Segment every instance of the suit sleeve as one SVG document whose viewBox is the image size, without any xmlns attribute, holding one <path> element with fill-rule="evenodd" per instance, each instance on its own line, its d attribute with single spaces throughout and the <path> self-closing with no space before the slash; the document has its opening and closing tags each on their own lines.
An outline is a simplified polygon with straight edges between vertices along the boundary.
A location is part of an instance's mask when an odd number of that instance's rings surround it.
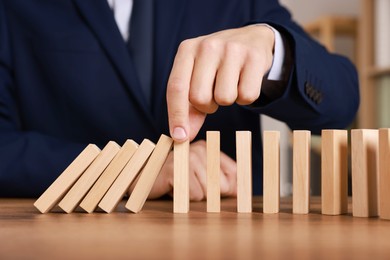
<svg viewBox="0 0 390 260">
<path fill-rule="evenodd" d="M 87 145 L 72 143 L 42 134 L 37 132 L 23 131 L 23 124 L 18 113 L 18 94 L 15 86 L 14 73 L 12 66 L 12 52 L 11 45 L 9 41 L 9 30 L 7 27 L 3 3 L 0 0 L 0 197 L 34 197 L 39 196 L 66 167 L 82 150 Z"/>
<path fill-rule="evenodd" d="M 265 14 L 261 6 L 256 6 L 257 1 L 254 1 L 254 22 L 267 23 L 275 28 L 285 37 L 291 57 L 290 71 L 286 82 L 287 86 L 283 94 L 277 99 L 270 101 L 262 96 L 251 108 L 254 112 L 265 114 L 287 123 L 291 129 L 307 129 L 318 135 L 324 128 L 332 129 L 345 128 L 353 121 L 359 105 L 359 90 L 357 73 L 353 64 L 346 58 L 339 55 L 329 53 L 326 49 L 306 34 L 297 24 L 293 22 L 288 11 L 282 7 L 275 1 L 270 5 Z"/>
</svg>

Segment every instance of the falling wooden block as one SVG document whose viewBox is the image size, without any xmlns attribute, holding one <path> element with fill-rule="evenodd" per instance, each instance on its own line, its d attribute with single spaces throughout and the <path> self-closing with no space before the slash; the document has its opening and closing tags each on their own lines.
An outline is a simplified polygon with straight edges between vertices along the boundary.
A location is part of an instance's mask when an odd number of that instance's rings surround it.
<svg viewBox="0 0 390 260">
<path fill-rule="evenodd" d="M 280 188 L 280 132 L 276 131 L 264 131 L 263 134 L 263 213 L 279 213 Z"/>
<path fill-rule="evenodd" d="M 142 208 L 147 198 L 160 171 L 163 166 L 170 151 L 172 146 L 173 140 L 169 137 L 162 134 L 154 150 L 147 163 L 142 171 L 140 176 L 129 199 L 124 207 L 135 213 L 139 212 Z"/>
<path fill-rule="evenodd" d="M 379 214 L 380 218 L 390 220 L 390 129 L 379 129 Z"/>
<path fill-rule="evenodd" d="M 189 193 L 189 141 L 186 141 L 182 143 L 174 143 L 174 173 L 173 171 L 174 176 L 173 195 L 173 213 L 187 213 L 189 210 L 189 200 L 190 202 Z"/>
<path fill-rule="evenodd" d="M 138 144 L 132 140 L 127 140 L 111 162 L 107 167 L 91 189 L 85 197 L 80 204 L 80 207 L 89 213 L 93 212 L 103 197 L 109 189 L 115 180 L 129 161 L 137 149 L 138 148 Z"/>
<path fill-rule="evenodd" d="M 206 137 L 207 159 L 207 212 L 220 212 L 220 204 L 221 200 L 220 187 L 220 175 L 221 171 L 220 164 L 220 131 L 208 131 Z"/>
<path fill-rule="evenodd" d="M 351 132 L 352 167 L 352 215 L 358 217 L 365 217 L 376 216 L 378 215 L 377 194 L 377 173 L 378 139 L 378 130 L 366 129 L 353 129 Z M 389 158 L 385 159 L 389 161 Z"/>
<path fill-rule="evenodd" d="M 52 209 L 62 198 L 65 194 L 72 186 L 78 179 L 91 163 L 93 162 L 100 152 L 100 150 L 97 146 L 93 144 L 89 144 L 76 158 L 58 177 L 40 197 L 35 201 L 34 206 L 42 213 L 46 213 Z"/>
<path fill-rule="evenodd" d="M 241 213 L 248 213 L 252 212 L 252 148 L 251 131 L 236 131 L 236 151 L 237 173 L 237 211 Z"/>
<path fill-rule="evenodd" d="M 322 214 L 333 215 L 345 214 L 348 210 L 348 134 L 347 130 L 322 130 L 321 157 L 321 188 L 322 210 Z"/>
<path fill-rule="evenodd" d="M 100 202 L 98 206 L 107 213 L 112 212 L 124 196 L 135 179 L 148 160 L 148 159 L 155 148 L 155 144 L 148 139 L 144 139 L 129 161 L 115 181 Z"/>
<path fill-rule="evenodd" d="M 310 131 L 302 130 L 293 131 L 293 214 L 309 214 L 310 177 L 310 141 L 311 135 Z"/>
<path fill-rule="evenodd" d="M 116 142 L 110 141 L 103 149 L 91 165 L 87 168 L 83 174 L 65 196 L 59 203 L 59 207 L 65 211 L 66 213 L 70 213 L 77 207 L 79 203 L 94 184 L 101 174 L 105 169 L 120 149 L 120 147 Z"/>
</svg>

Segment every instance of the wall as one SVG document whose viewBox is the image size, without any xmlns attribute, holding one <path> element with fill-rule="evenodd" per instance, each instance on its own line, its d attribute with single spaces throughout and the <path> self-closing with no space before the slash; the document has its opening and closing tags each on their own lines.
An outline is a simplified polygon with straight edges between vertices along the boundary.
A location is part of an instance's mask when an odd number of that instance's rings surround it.
<svg viewBox="0 0 390 260">
<path fill-rule="evenodd" d="M 353 16 L 357 17 L 360 12 L 360 0 L 310 0 L 280 0 L 281 4 L 287 7 L 291 11 L 293 18 L 297 22 L 302 25 L 315 21 L 319 17 L 325 15 L 342 15 Z M 336 52 L 345 55 L 353 61 L 355 61 L 355 54 L 354 50 L 355 46 L 353 40 L 349 37 L 338 37 L 335 42 Z"/>
<path fill-rule="evenodd" d="M 375 4 L 374 13 L 375 39 L 374 62 L 374 66 L 378 68 L 390 68 L 390 32 L 389 28 L 390 20 L 390 0 L 376 0 Z M 390 128 L 390 77 L 389 72 L 386 76 L 378 77 L 376 87 L 378 89 L 377 94 L 377 107 L 378 113 L 377 117 L 378 123 L 378 128 Z"/>
<path fill-rule="evenodd" d="M 342 14 L 345 15 L 358 15 L 360 10 L 360 0 L 280 0 L 280 3 L 287 7 L 292 13 L 294 19 L 301 24 L 313 21 L 320 15 L 327 15 L 331 14 L 338 15 Z"/>
</svg>

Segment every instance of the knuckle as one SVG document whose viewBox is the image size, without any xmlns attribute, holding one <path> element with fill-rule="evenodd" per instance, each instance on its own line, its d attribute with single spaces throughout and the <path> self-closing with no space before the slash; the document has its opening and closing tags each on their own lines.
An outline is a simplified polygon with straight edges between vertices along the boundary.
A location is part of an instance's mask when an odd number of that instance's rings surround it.
<svg viewBox="0 0 390 260">
<path fill-rule="evenodd" d="M 197 90 L 193 88 L 190 90 L 189 99 L 191 103 L 192 104 L 196 106 L 204 106 L 208 105 L 211 101 L 212 97 L 209 95 Z"/>
<path fill-rule="evenodd" d="M 247 105 L 251 104 L 256 101 L 259 97 L 260 95 L 260 91 L 254 91 L 256 90 L 248 91 L 250 90 L 246 90 L 244 91 L 240 91 L 239 96 L 237 100 L 237 103 L 241 105 Z"/>
<path fill-rule="evenodd" d="M 263 61 L 264 63 L 264 57 L 259 51 L 253 50 L 254 51 L 250 51 L 248 55 L 248 59 L 253 62 L 256 63 L 260 63 L 260 65 Z"/>
<path fill-rule="evenodd" d="M 182 52 L 185 53 L 193 49 L 195 45 L 195 40 L 193 39 L 187 39 L 185 40 L 184 40 L 180 43 L 178 48 L 178 52 Z"/>
<path fill-rule="evenodd" d="M 218 104 L 217 104 L 214 102 L 212 102 L 212 104 L 208 106 L 206 111 L 204 111 L 208 114 L 212 114 L 215 113 L 218 109 Z"/>
<path fill-rule="evenodd" d="M 224 93 L 220 93 L 216 94 L 214 98 L 217 104 L 222 106 L 226 106 L 231 105 L 236 101 L 237 97 L 237 95 L 232 94 L 225 92 Z"/>
<path fill-rule="evenodd" d="M 264 73 L 270 69 L 272 65 L 273 59 L 273 54 L 265 51 L 261 52 L 257 51 L 255 51 L 251 53 L 248 58 L 253 64 L 257 64 L 256 66 L 259 68 L 261 68 L 263 73 Z"/>
<path fill-rule="evenodd" d="M 200 52 L 205 53 L 213 53 L 218 50 L 218 49 L 220 45 L 220 40 L 213 38 L 206 38 L 201 41 L 199 47 Z"/>
<path fill-rule="evenodd" d="M 168 82 L 167 87 L 169 91 L 175 93 L 179 93 L 185 91 L 188 87 L 188 86 L 182 78 L 178 77 L 171 77 Z"/>
<path fill-rule="evenodd" d="M 225 48 L 225 52 L 231 55 L 237 55 L 243 53 L 244 49 L 242 44 L 235 42 L 227 42 Z"/>
</svg>

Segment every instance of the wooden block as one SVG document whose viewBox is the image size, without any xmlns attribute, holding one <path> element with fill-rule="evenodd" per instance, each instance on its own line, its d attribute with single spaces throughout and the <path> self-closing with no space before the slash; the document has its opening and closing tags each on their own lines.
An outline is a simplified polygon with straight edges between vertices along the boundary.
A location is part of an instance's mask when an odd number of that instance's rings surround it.
<svg viewBox="0 0 390 260">
<path fill-rule="evenodd" d="M 348 134 L 347 130 L 322 130 L 321 151 L 321 188 L 322 210 L 322 214 L 333 215 L 345 214 L 348 210 Z"/>
<path fill-rule="evenodd" d="M 190 202 L 189 193 L 189 141 L 182 143 L 174 143 L 174 174 L 173 197 L 173 213 L 188 213 L 189 209 L 189 200 Z"/>
<path fill-rule="evenodd" d="M 390 220 L 390 129 L 380 129 L 379 132 L 379 214 L 380 218 Z"/>
<path fill-rule="evenodd" d="M 237 172 L 237 211 L 241 213 L 248 213 L 252 212 L 252 150 L 251 131 L 236 131 L 236 150 Z"/>
<path fill-rule="evenodd" d="M 62 198 L 65 194 L 72 186 L 78 179 L 88 166 L 93 162 L 100 152 L 100 150 L 97 146 L 93 144 L 89 144 L 74 160 L 58 177 L 40 197 L 35 201 L 34 206 L 42 213 L 46 213 L 52 209 Z"/>
<path fill-rule="evenodd" d="M 220 192 L 220 175 L 221 171 L 220 164 L 220 131 L 208 131 L 206 136 L 207 158 L 207 212 L 220 212 L 221 193 Z"/>
<path fill-rule="evenodd" d="M 358 217 L 369 217 L 378 215 L 377 194 L 377 173 L 378 139 L 378 130 L 366 129 L 353 129 L 351 132 L 352 168 L 352 215 Z"/>
<path fill-rule="evenodd" d="M 87 168 L 83 174 L 65 196 L 59 203 L 59 207 L 65 211 L 66 213 L 70 213 L 77 207 L 79 203 L 94 184 L 101 174 L 105 169 L 120 149 L 120 147 L 116 142 L 110 141 L 103 149 L 91 165 Z"/>
<path fill-rule="evenodd" d="M 110 188 L 100 202 L 98 206 L 103 210 L 108 213 L 112 212 L 124 196 L 135 179 L 148 160 L 148 159 L 155 148 L 155 144 L 148 139 L 144 139 L 132 157 Z"/>
<path fill-rule="evenodd" d="M 309 214 L 310 177 L 310 147 L 311 135 L 310 131 L 302 130 L 293 131 L 293 214 Z"/>
<path fill-rule="evenodd" d="M 148 162 L 145 166 L 142 172 L 132 193 L 131 194 L 129 199 L 126 204 L 126 208 L 135 213 L 139 212 L 142 208 L 148 196 L 159 173 L 167 158 L 172 146 L 173 140 L 169 137 L 162 134 Z"/>
<path fill-rule="evenodd" d="M 129 161 L 137 149 L 138 148 L 138 144 L 132 140 L 127 140 L 111 162 L 104 171 L 100 177 L 85 197 L 80 204 L 80 207 L 89 213 L 93 212 L 103 197 L 109 189 L 115 180 Z"/>
<path fill-rule="evenodd" d="M 263 134 L 263 213 L 279 213 L 280 187 L 280 131 L 264 131 Z"/>
</svg>

